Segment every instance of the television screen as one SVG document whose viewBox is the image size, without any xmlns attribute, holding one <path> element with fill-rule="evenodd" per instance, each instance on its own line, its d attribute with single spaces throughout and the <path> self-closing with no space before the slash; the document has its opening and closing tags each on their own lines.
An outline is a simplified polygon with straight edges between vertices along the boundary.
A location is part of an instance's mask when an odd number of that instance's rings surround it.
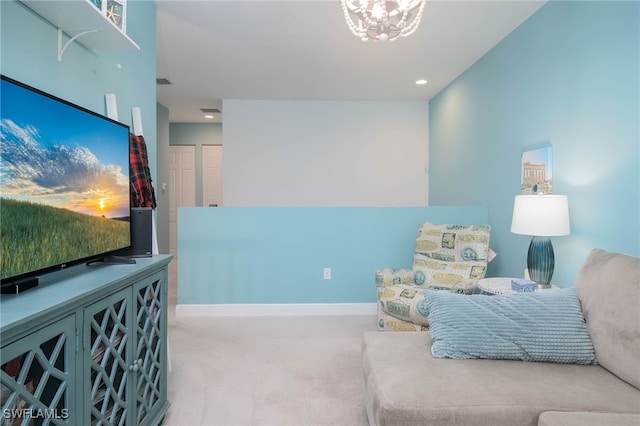
<svg viewBox="0 0 640 426">
<path fill-rule="evenodd" d="M 63 268 L 130 248 L 129 127 L 6 77 L 2 75 L 0 90 L 1 137 L 0 142 L 0 224 L 1 252 L 0 277 L 3 284 L 23 278 Z"/>
</svg>

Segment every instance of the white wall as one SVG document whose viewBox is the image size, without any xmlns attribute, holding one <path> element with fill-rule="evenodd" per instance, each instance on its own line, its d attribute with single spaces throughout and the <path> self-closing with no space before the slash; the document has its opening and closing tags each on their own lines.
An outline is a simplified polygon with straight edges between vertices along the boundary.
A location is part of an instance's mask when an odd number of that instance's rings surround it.
<svg viewBox="0 0 640 426">
<path fill-rule="evenodd" d="M 428 202 L 428 101 L 386 102 L 303 101 L 259 101 L 225 100 L 223 104 L 224 116 L 224 177 L 223 190 L 225 206 L 425 206 Z"/>
</svg>

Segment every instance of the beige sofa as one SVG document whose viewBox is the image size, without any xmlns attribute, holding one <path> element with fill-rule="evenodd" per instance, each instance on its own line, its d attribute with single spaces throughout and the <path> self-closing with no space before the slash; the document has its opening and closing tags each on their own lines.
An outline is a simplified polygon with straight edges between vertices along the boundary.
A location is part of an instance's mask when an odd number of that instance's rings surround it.
<svg viewBox="0 0 640 426">
<path fill-rule="evenodd" d="M 575 286 L 598 365 L 586 365 L 506 360 L 433 358 L 431 351 L 431 336 L 429 332 L 409 333 L 370 332 L 365 334 L 362 349 L 364 371 L 366 407 L 370 425 L 536 425 L 543 426 L 566 425 L 640 425 L 640 258 L 593 249 L 576 278 Z"/>
</svg>

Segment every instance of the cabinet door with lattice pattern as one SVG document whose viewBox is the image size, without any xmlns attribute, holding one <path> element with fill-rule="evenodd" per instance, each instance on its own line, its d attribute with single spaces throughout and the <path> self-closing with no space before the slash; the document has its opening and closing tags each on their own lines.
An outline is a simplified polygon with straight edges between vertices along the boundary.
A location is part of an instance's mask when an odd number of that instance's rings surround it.
<svg viewBox="0 0 640 426">
<path fill-rule="evenodd" d="M 0 423 L 7 426 L 22 425 L 74 425 L 79 423 L 77 418 L 75 374 L 76 362 L 76 348 L 75 315 L 71 315 L 1 348 L 1 395 L 2 415 Z"/>
<path fill-rule="evenodd" d="M 131 392 L 133 368 L 131 346 L 131 289 L 129 288 L 112 295 L 86 308 L 84 312 L 84 339 L 85 369 L 83 377 L 87 378 L 85 396 L 89 401 L 84 403 L 91 408 L 86 412 L 84 424 L 95 426 L 117 425 L 122 426 L 132 424 L 131 415 Z"/>
<path fill-rule="evenodd" d="M 166 275 L 164 271 L 154 275 L 134 286 L 136 341 L 134 352 L 135 389 L 135 424 L 145 424 L 145 420 L 154 420 L 157 410 L 161 409 L 166 400 L 166 328 L 166 308 L 167 304 Z"/>
</svg>

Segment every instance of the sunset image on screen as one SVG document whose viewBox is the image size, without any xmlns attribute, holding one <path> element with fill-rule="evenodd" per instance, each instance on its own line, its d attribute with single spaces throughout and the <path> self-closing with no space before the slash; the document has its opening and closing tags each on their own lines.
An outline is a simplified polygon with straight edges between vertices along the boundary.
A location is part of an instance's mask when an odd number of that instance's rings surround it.
<svg viewBox="0 0 640 426">
<path fill-rule="evenodd" d="M 45 116 L 34 116 L 31 109 L 22 115 L 19 108 L 13 108 L 12 115 L 4 117 L 9 111 L 3 111 L 2 128 L 2 162 L 1 169 L 3 198 L 28 201 L 66 209 L 83 214 L 116 218 L 129 216 L 129 192 L 128 157 L 114 154 L 115 148 L 122 145 L 123 135 L 121 129 L 103 125 L 98 118 L 82 127 L 83 121 L 72 121 L 72 117 L 68 117 L 75 128 L 70 140 L 64 137 L 69 134 L 64 124 L 58 121 L 53 123 Z"/>
</svg>

